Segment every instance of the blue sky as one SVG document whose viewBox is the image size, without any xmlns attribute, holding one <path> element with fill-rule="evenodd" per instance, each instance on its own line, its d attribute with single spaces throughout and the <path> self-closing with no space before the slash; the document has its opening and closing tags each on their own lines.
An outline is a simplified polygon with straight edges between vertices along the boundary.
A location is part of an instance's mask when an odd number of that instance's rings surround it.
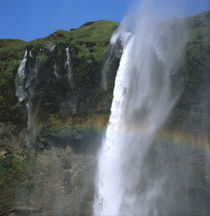
<svg viewBox="0 0 210 216">
<path fill-rule="evenodd" d="M 120 22 L 131 5 L 135 5 L 138 0 L 0 0 L 1 4 L 0 11 L 0 38 L 9 38 L 20 39 L 28 41 L 42 37 L 44 37 L 57 30 L 60 29 L 68 30 L 72 28 L 76 28 L 88 21 L 102 20 L 110 20 Z M 154 0 L 157 12 L 162 13 L 168 6 L 172 4 L 180 9 L 187 16 L 199 13 L 203 11 L 209 10 L 209 0 Z M 167 12 L 171 14 L 171 11 Z"/>
</svg>

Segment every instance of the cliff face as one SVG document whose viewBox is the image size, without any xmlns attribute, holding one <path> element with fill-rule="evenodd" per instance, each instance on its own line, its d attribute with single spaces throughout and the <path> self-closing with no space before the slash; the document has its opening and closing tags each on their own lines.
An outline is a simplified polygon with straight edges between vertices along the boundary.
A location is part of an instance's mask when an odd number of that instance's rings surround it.
<svg viewBox="0 0 210 216">
<path fill-rule="evenodd" d="M 1 63 L 0 67 L 1 75 L 1 79 L 0 88 L 1 92 L 0 101 L 0 122 L 12 122 L 19 125 L 20 128 L 26 128 L 29 130 L 35 130 L 28 124 L 36 124 L 40 133 L 46 132 L 49 127 L 53 128 L 57 134 L 57 127 L 62 135 L 62 129 L 67 128 L 72 131 L 73 128 L 79 127 L 94 128 L 95 126 L 92 119 L 98 119 L 98 123 L 100 127 L 105 127 L 112 98 L 112 93 L 114 78 L 118 64 L 118 58 L 114 54 L 110 65 L 109 72 L 102 70 L 106 57 L 109 53 L 110 46 L 109 42 L 112 32 L 117 28 L 118 24 L 113 22 L 103 21 L 95 22 L 87 23 L 78 29 L 74 29 L 70 31 L 58 31 L 45 38 L 29 42 L 13 40 L 1 40 L 0 56 Z M 24 56 L 25 58 L 24 68 L 21 68 L 20 63 Z M 42 148 L 47 143 L 35 145 Z M 18 103 L 18 96 L 20 100 Z"/>
<path fill-rule="evenodd" d="M 44 215 L 91 215 L 93 195 L 94 172 L 96 163 L 96 152 L 101 141 L 101 135 L 107 124 L 111 102 L 115 75 L 118 67 L 121 50 L 120 44 L 111 49 L 109 42 L 111 35 L 118 25 L 117 23 L 105 21 L 87 23 L 79 28 L 68 31 L 59 30 L 45 38 L 27 42 L 16 40 L 0 40 L 0 192 L 0 212 L 4 215 L 15 211 L 18 215 L 31 213 L 41 215 L 42 210 Z M 210 70 L 209 66 L 210 54 L 210 13 L 206 12 L 186 19 L 189 33 L 189 40 L 186 48 L 184 64 L 180 71 L 184 74 L 181 78 L 185 87 L 176 105 L 173 110 L 167 123 L 168 128 L 179 128 L 196 133 L 210 121 Z M 24 69 L 19 66 L 25 55 Z M 209 136 L 209 127 L 205 127 L 205 136 Z M 31 210 L 23 207 L 23 206 L 32 206 Z M 171 77 L 174 81 L 181 77 Z M 16 90 L 19 86 L 18 96 Z"/>
<path fill-rule="evenodd" d="M 117 28 L 118 24 L 113 22 L 103 21 L 88 23 L 82 26 L 78 30 L 64 31 L 60 30 L 52 34 L 46 38 L 28 42 L 13 40 L 0 40 L 1 74 L 1 96 L 0 101 L 1 106 L 0 121 L 7 121 L 19 119 L 17 99 L 15 95 L 15 78 L 20 62 L 24 55 L 24 53 L 27 49 L 26 73 L 26 77 L 30 74 L 30 70 L 36 69 L 38 74 L 36 78 L 36 90 L 35 95 L 42 95 L 42 101 L 40 105 L 40 110 L 47 110 L 54 113 L 59 111 L 59 105 L 71 97 L 71 100 L 75 99 L 77 101 L 75 110 L 70 111 L 71 115 L 76 113 L 79 114 L 85 114 L 90 113 L 100 105 L 99 101 L 102 97 L 102 83 L 103 78 L 102 69 L 105 57 L 108 53 L 109 47 L 109 40 L 113 31 Z M 108 108 L 100 108 L 98 112 L 107 112 Z M 71 80 L 68 80 L 68 73 L 71 73 Z M 69 58 L 70 65 L 67 65 L 67 58 Z"/>
</svg>

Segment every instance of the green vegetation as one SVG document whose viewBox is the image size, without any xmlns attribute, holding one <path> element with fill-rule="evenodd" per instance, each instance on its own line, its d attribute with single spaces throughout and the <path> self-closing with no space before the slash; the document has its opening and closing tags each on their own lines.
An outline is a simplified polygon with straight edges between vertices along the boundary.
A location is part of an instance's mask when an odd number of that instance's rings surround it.
<svg viewBox="0 0 210 216">
<path fill-rule="evenodd" d="M 15 156 L 15 155 L 11 153 L 1 157 L 0 158 L 0 212 L 8 209 L 12 207 L 14 204 L 17 187 L 21 185 L 21 181 L 22 182 L 26 183 L 26 170 L 28 163 L 26 159 L 22 156 Z"/>
<path fill-rule="evenodd" d="M 70 215 L 77 215 L 79 211 L 81 216 L 90 215 L 93 197 L 94 195 L 93 191 L 94 185 L 94 172 L 95 160 L 94 156 L 88 155 L 82 155 L 74 154 L 73 150 L 69 147 L 65 147 L 67 149 L 57 148 L 46 149 L 29 158 L 20 155 L 8 154 L 0 158 L 0 215 L 9 215 L 7 214 L 16 210 L 13 209 L 29 209 L 29 214 L 24 213 L 23 215 L 31 215 L 30 207 L 36 210 L 49 212 L 49 215 L 57 215 L 58 213 L 66 216 Z M 90 188 L 84 188 L 84 184 L 88 184 Z M 82 206 L 82 209 L 78 208 Z"/>
</svg>

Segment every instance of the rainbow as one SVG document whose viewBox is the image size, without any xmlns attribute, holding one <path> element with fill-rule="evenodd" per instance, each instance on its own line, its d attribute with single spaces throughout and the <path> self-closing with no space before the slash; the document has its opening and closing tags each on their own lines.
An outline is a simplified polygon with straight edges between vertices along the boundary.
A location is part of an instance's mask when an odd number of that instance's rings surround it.
<svg viewBox="0 0 210 216">
<path fill-rule="evenodd" d="M 192 148 L 196 150 L 203 151 L 210 155 L 210 143 L 209 139 L 205 136 L 199 136 L 199 134 L 196 136 L 189 133 L 184 132 L 182 131 L 175 130 L 171 131 L 164 131 L 157 135 L 162 140 L 177 146 L 182 146 L 186 148 Z"/>
<path fill-rule="evenodd" d="M 155 138 L 165 143 L 178 146 L 182 146 L 185 148 L 192 148 L 199 151 L 203 151 L 210 155 L 210 141 L 208 137 L 206 136 L 202 136 L 198 133 L 193 135 L 191 133 L 182 131 L 182 130 L 175 129 L 173 130 L 162 130 L 156 133 L 156 134 Z M 124 134 L 133 135 L 142 135 L 146 131 L 146 127 L 142 126 L 137 126 L 139 127 L 134 127 L 130 128 L 126 127 L 121 127 L 120 129 L 120 133 Z M 106 126 L 104 125 L 87 124 L 84 123 L 81 125 L 76 129 L 83 130 L 89 130 L 95 132 L 101 133 L 105 133 L 106 129 Z"/>
</svg>

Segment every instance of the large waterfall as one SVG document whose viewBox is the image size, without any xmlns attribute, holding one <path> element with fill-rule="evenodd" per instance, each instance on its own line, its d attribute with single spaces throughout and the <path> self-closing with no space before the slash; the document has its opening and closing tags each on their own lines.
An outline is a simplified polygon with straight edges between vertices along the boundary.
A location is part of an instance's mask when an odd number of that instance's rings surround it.
<svg viewBox="0 0 210 216">
<path fill-rule="evenodd" d="M 192 167 L 193 161 L 193 157 L 199 157 L 199 154 L 190 151 L 180 152 L 179 147 L 169 147 L 165 145 L 166 142 L 161 140 L 158 134 L 163 128 L 165 122 L 183 89 L 183 83 L 180 74 L 184 56 L 184 49 L 187 41 L 187 37 L 185 29 L 185 24 L 178 21 L 169 21 L 164 24 L 158 25 L 152 17 L 146 7 L 134 19 L 134 24 L 132 28 L 132 33 L 126 30 L 124 21 L 111 38 L 111 43 L 121 43 L 123 50 L 115 82 L 111 112 L 108 126 L 99 155 L 96 182 L 96 191 L 94 205 L 94 216 L 122 216 L 183 215 L 192 215 L 193 202 L 189 199 L 197 200 L 193 197 L 191 187 L 192 180 L 196 175 Z M 197 213 L 205 212 L 204 208 L 196 200 L 197 209 Z M 195 196 L 199 197 L 197 191 Z"/>
<path fill-rule="evenodd" d="M 102 215 L 109 215 L 111 212 L 114 216 L 118 214 L 118 210 L 120 203 L 120 199 L 122 190 L 121 179 L 121 174 L 118 166 L 119 164 L 119 158 L 120 145 L 116 144 L 120 142 L 120 134 L 122 114 L 125 97 L 126 89 L 125 82 L 126 74 L 126 70 L 128 69 L 129 57 L 130 53 L 131 55 L 132 43 L 129 43 L 129 38 L 130 34 L 125 32 L 125 37 L 123 38 L 124 50 L 121 60 L 118 72 L 115 81 L 114 96 L 111 109 L 110 123 L 107 129 L 106 136 L 103 147 L 99 164 L 100 169 L 99 172 L 99 182 L 100 185 L 99 190 L 99 196 L 96 202 L 95 211 L 95 215 L 102 211 Z M 109 202 L 114 198 L 115 202 Z M 99 202 L 103 202 L 103 206 L 99 206 L 102 204 Z M 102 198 L 104 200 L 99 200 Z M 134 39 L 130 39 L 132 41 Z"/>
</svg>

